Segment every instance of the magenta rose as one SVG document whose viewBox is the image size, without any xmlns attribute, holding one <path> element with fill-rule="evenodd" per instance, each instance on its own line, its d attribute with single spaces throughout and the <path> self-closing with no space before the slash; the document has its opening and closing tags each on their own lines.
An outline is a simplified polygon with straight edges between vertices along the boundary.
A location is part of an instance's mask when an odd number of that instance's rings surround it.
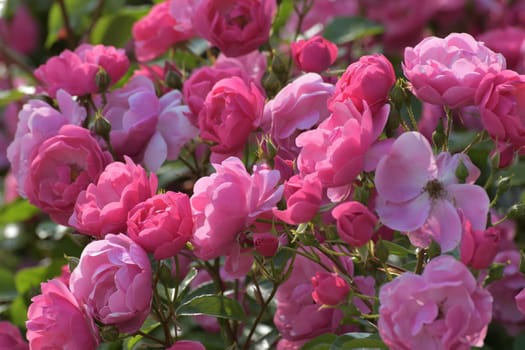
<svg viewBox="0 0 525 350">
<path fill-rule="evenodd" d="M 214 164 L 216 173 L 206 177 L 202 177 L 194 184 L 194 193 L 191 198 L 191 202 L 194 219 L 195 229 L 192 241 L 196 256 L 205 260 L 216 258 L 222 256 L 231 255 L 233 249 L 238 245 L 237 238 L 240 233 L 255 221 L 258 216 L 273 209 L 281 198 L 282 194 L 282 186 L 277 186 L 280 179 L 279 172 L 275 170 L 256 168 L 251 176 L 247 171 L 244 165 L 238 158 L 231 157 L 218 164 Z"/>
<path fill-rule="evenodd" d="M 18 115 L 18 122 L 15 134 L 14 139 L 7 149 L 7 157 L 11 164 L 11 169 L 17 180 L 18 186 L 18 191 L 22 197 L 26 197 L 26 192 L 24 188 L 28 174 L 30 161 L 33 157 L 33 152 L 37 150 L 41 143 L 57 134 L 61 127 L 68 124 L 77 125 L 81 125 L 86 117 L 86 110 L 78 105 L 67 92 L 60 90 L 57 94 L 57 98 L 59 109 L 58 111 L 44 101 L 33 99 L 24 104 Z"/>
<path fill-rule="evenodd" d="M 149 61 L 161 55 L 169 49 L 175 43 L 189 39 L 193 36 L 193 32 L 180 30 L 177 21 L 170 14 L 170 1 L 164 1 L 153 6 L 147 15 L 134 23 L 132 30 L 135 53 L 139 61 Z"/>
<path fill-rule="evenodd" d="M 78 301 L 86 306 L 92 317 L 105 325 L 114 325 L 120 332 L 132 334 L 138 331 L 150 312 L 152 297 L 152 271 L 147 253 L 127 236 L 123 234 L 116 235 L 108 234 L 101 240 L 93 241 L 84 248 L 77 267 L 72 272 L 70 278 L 70 288 L 72 293 Z"/>
<path fill-rule="evenodd" d="M 38 46 L 40 37 L 39 32 L 39 26 L 29 10 L 23 3 L 19 3 L 13 15 L 8 20 L 8 16 L 2 16 L 0 19 L 0 37 L 4 43 L 4 44 L 22 54 L 32 54 Z"/>
<path fill-rule="evenodd" d="M 29 350 L 29 345 L 22 337 L 19 329 L 8 321 L 0 321 L 0 350 Z"/>
<path fill-rule="evenodd" d="M 460 258 L 463 263 L 476 269 L 483 269 L 488 268 L 493 261 L 500 247 L 501 230 L 497 226 L 492 226 L 484 230 L 474 230 L 468 220 L 464 220 L 463 226 L 464 226 L 460 249 Z"/>
<path fill-rule="evenodd" d="M 200 342 L 196 341 L 186 340 L 182 340 L 175 342 L 172 346 L 166 349 L 167 350 L 206 350 L 204 346 Z"/>
<path fill-rule="evenodd" d="M 144 168 L 134 163 L 130 158 L 125 157 L 126 163 L 114 162 L 107 165 L 96 183 L 92 183 L 83 191 L 78 196 L 73 213 L 69 220 L 69 225 L 75 228 L 80 232 L 100 238 L 109 233 L 126 232 L 126 224 L 129 211 L 136 205 L 155 195 L 157 188 L 157 179 L 153 172 L 149 178 Z"/>
<path fill-rule="evenodd" d="M 28 319 L 26 323 L 27 331 L 27 336 L 31 350 L 62 349 L 95 350 L 99 344 L 99 338 L 97 329 L 92 319 L 89 315 L 84 305 L 76 299 L 64 283 L 57 279 L 54 279 L 41 284 L 41 293 L 31 299 L 32 303 L 28 309 Z"/>
<path fill-rule="evenodd" d="M 450 108 L 456 108 L 468 106 L 474 104 L 474 98 L 476 90 L 484 76 L 488 73 L 496 73 L 505 69 L 506 65 L 503 55 L 495 53 L 482 43 L 477 41 L 467 33 L 453 33 L 444 38 L 427 37 L 414 47 L 406 47 L 404 54 L 403 70 L 406 77 L 410 81 L 413 93 L 424 102 L 440 105 L 444 105 Z"/>
<path fill-rule="evenodd" d="M 319 304 L 335 306 L 344 301 L 350 292 L 350 287 L 344 278 L 335 273 L 321 272 L 316 272 L 316 273 L 311 280 L 313 286 L 312 297 L 314 301 Z"/>
<path fill-rule="evenodd" d="M 319 73 L 329 68 L 335 61 L 337 57 L 338 49 L 336 45 L 328 40 L 318 35 L 317 35 L 307 40 L 300 40 L 290 44 L 293 60 L 296 66 L 302 71 Z"/>
<path fill-rule="evenodd" d="M 226 56 L 241 56 L 259 48 L 264 43 L 268 40 L 273 19 L 276 9 L 276 4 L 275 0 L 243 0 L 233 1 L 211 0 L 203 0 L 197 8 L 193 18 L 193 25 L 198 34 L 205 38 L 220 49 Z"/>
<path fill-rule="evenodd" d="M 87 129 L 74 125 L 65 125 L 59 130 L 58 134 L 44 141 L 34 153 L 29 165 L 29 172 L 24 185 L 25 192 L 30 202 L 48 214 L 55 221 L 66 226 L 72 213 L 79 193 L 87 188 L 89 184 L 96 182 L 107 164 L 111 162 L 112 158 L 109 152 L 103 151 Z"/>
<path fill-rule="evenodd" d="M 374 114 L 388 101 L 389 93 L 395 82 L 395 73 L 392 65 L 385 56 L 378 54 L 363 56 L 357 61 L 348 66 L 345 72 L 336 83 L 334 95 L 329 101 L 329 106 L 332 111 L 335 103 L 350 100 L 361 113 L 364 109 L 363 102 L 367 103 L 373 114 Z"/>
<path fill-rule="evenodd" d="M 129 66 L 129 61 L 123 49 L 117 49 L 111 46 L 82 44 L 73 52 L 67 49 L 58 56 L 51 57 L 47 62 L 36 69 L 34 73 L 37 78 L 43 82 L 46 91 L 50 96 L 55 97 L 56 93 L 59 89 L 63 89 L 72 95 L 80 96 L 98 92 L 99 89 L 96 83 L 96 76 L 101 68 L 109 75 L 111 85 L 115 83 L 126 73 Z"/>
<path fill-rule="evenodd" d="M 407 272 L 382 286 L 379 295 L 380 306 L 378 327 L 380 336 L 390 349 L 423 349 L 427 348 L 442 349 L 458 349 L 467 350 L 474 346 L 481 347 L 486 334 L 487 328 L 492 316 L 492 298 L 489 292 L 480 286 L 466 267 L 448 254 L 432 259 L 425 268 L 422 275 L 417 275 L 411 272 Z"/>
<path fill-rule="evenodd" d="M 279 239 L 274 235 L 270 233 L 253 233 L 253 245 L 255 250 L 260 254 L 265 257 L 270 257 L 274 256 L 277 251 L 279 247 Z"/>
<path fill-rule="evenodd" d="M 367 243 L 373 236 L 378 220 L 376 216 L 365 206 L 359 202 L 355 201 L 345 202 L 339 205 L 332 210 L 332 216 L 336 219 L 337 231 L 340 237 L 352 247 L 359 247 Z"/>
<path fill-rule="evenodd" d="M 223 79 L 216 83 L 206 97 L 203 107 L 199 114 L 198 119 L 201 139 L 215 143 L 211 148 L 212 151 L 223 156 L 234 155 L 243 149 L 251 132 L 255 130 L 261 123 L 264 106 L 264 97 L 257 86 L 252 83 L 248 84 L 239 77 L 232 77 Z"/>
<path fill-rule="evenodd" d="M 127 234 L 145 250 L 154 254 L 155 259 L 160 260 L 175 256 L 185 245 L 188 240 L 192 237 L 193 223 L 192 213 L 189 198 L 186 194 L 168 191 L 170 192 L 158 194 L 136 205 L 128 214 L 127 227 Z"/>
</svg>

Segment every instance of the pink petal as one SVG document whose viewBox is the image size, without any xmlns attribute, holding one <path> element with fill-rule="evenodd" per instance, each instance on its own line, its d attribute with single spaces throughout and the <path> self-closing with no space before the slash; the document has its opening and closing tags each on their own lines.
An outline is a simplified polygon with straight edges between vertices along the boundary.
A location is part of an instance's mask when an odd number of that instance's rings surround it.
<svg viewBox="0 0 525 350">
<path fill-rule="evenodd" d="M 457 247 L 461 240 L 462 232 L 462 228 L 460 219 L 456 209 L 454 207 L 448 200 L 435 200 L 434 202 L 428 219 L 420 230 L 428 234 L 440 245 L 442 252 L 447 252 Z"/>
<path fill-rule="evenodd" d="M 401 135 L 394 143 L 391 148 L 390 153 L 383 157 L 379 162 L 376 169 L 375 182 L 378 194 L 386 200 L 393 202 L 403 202 L 413 199 L 421 193 L 424 187 L 429 180 L 437 176 L 437 169 L 432 151 L 430 145 L 424 136 L 417 132 L 408 132 Z"/>
<path fill-rule="evenodd" d="M 377 198 L 376 207 L 379 217 L 383 224 L 393 229 L 404 232 L 416 230 L 424 224 L 428 217 L 431 209 L 431 201 L 427 193 L 425 192 L 413 199 L 402 203 L 395 203 L 389 202 L 380 197 Z"/>
<path fill-rule="evenodd" d="M 487 223 L 487 218 L 490 202 L 490 200 L 485 190 L 480 186 L 469 184 L 451 184 L 445 188 L 452 200 L 452 201 L 457 208 L 461 209 L 466 218 L 470 221 L 474 230 L 485 230 Z"/>
</svg>

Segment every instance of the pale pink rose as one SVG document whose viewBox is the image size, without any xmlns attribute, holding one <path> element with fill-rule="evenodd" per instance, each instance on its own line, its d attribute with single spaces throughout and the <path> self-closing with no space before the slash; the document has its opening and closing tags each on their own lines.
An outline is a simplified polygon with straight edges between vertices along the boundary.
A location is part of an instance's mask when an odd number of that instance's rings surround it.
<svg viewBox="0 0 525 350">
<path fill-rule="evenodd" d="M 28 319 L 26 323 L 27 331 L 27 336 L 31 350 L 62 349 L 95 350 L 99 344 L 99 338 L 97 329 L 94 323 L 83 304 L 77 300 L 64 283 L 57 279 L 54 279 L 41 284 L 41 293 L 31 299 L 32 303 L 28 309 Z"/>
<path fill-rule="evenodd" d="M 311 279 L 313 287 L 312 296 L 313 300 L 318 304 L 321 304 L 334 306 L 339 304 L 344 301 L 350 292 L 350 288 L 346 280 L 336 273 L 321 272 L 317 272 Z"/>
<path fill-rule="evenodd" d="M 496 146 L 498 153 L 505 154 L 504 150 L 510 146 L 513 151 L 524 152 L 525 140 L 525 108 L 525 76 L 519 74 L 510 70 L 505 70 L 496 74 L 487 74 L 480 82 L 476 92 L 475 100 L 480 109 L 482 123 L 492 139 L 496 142 Z M 505 161 L 502 165 L 508 165 L 512 159 L 512 152 L 510 152 L 510 160 Z"/>
<path fill-rule="evenodd" d="M 182 31 L 177 28 L 177 20 L 170 15 L 170 5 L 169 1 L 164 1 L 153 6 L 147 15 L 134 23 L 132 31 L 134 42 L 135 53 L 139 61 L 149 61 L 161 55 L 165 52 L 173 45 L 181 41 L 187 40 L 193 36 L 193 31 Z"/>
<path fill-rule="evenodd" d="M 255 168 L 252 175 L 247 172 L 243 164 L 238 158 L 231 157 L 218 164 L 214 164 L 216 173 L 206 177 L 202 177 L 194 184 L 194 193 L 191 198 L 191 203 L 193 211 L 195 229 L 192 241 L 196 256 L 205 260 L 211 259 L 224 255 L 230 255 L 231 251 L 238 245 L 237 238 L 240 233 L 254 222 L 259 215 L 272 210 L 281 198 L 282 194 L 282 186 L 277 186 L 280 179 L 279 171 Z"/>
<path fill-rule="evenodd" d="M 82 44 L 73 52 L 67 49 L 58 56 L 51 57 L 45 64 L 38 67 L 34 73 L 37 78 L 43 82 L 45 90 L 50 96 L 55 97 L 56 93 L 59 89 L 63 89 L 72 95 L 80 96 L 95 93 L 99 91 L 96 82 L 96 76 L 100 69 L 103 69 L 108 75 L 110 79 L 110 84 L 115 84 L 126 72 L 129 66 L 129 61 L 123 49 L 117 49 L 111 46 Z"/>
<path fill-rule="evenodd" d="M 476 269 L 484 269 L 489 267 L 498 252 L 500 245 L 500 230 L 494 226 L 490 227 L 485 230 L 474 230 L 468 220 L 464 220 L 463 225 L 463 233 L 460 248 L 460 258 L 463 263 Z"/>
<path fill-rule="evenodd" d="M 425 268 L 422 275 L 417 275 L 411 272 L 407 272 L 382 286 L 379 295 L 380 306 L 378 327 L 381 338 L 390 349 L 448 349 L 469 350 L 471 346 L 482 347 L 487 328 L 492 316 L 492 298 L 489 292 L 480 286 L 466 267 L 451 256 L 444 255 L 431 260 Z"/>
<path fill-rule="evenodd" d="M 338 50 L 337 46 L 333 43 L 319 35 L 317 35 L 307 40 L 301 40 L 291 43 L 290 46 L 294 63 L 301 71 L 320 73 L 326 70 L 334 63 L 337 58 Z"/>
<path fill-rule="evenodd" d="M 206 350 L 204 346 L 201 342 L 188 340 L 181 340 L 176 342 L 171 346 L 165 350 Z"/>
<path fill-rule="evenodd" d="M 8 19 L 4 15 L 0 19 L 0 37 L 6 45 L 22 54 L 29 54 L 34 52 L 39 43 L 39 26 L 29 10 L 23 3 L 18 3 L 20 4 L 16 9 L 12 17 Z"/>
<path fill-rule="evenodd" d="M 407 47 L 404 53 L 403 72 L 411 84 L 413 93 L 424 102 L 446 106 L 453 109 L 474 104 L 474 97 L 476 89 L 485 75 L 490 72 L 495 73 L 505 69 L 506 65 L 503 55 L 494 52 L 468 34 L 464 33 L 453 33 L 444 38 L 432 37 L 426 38 L 414 47 Z"/>
<path fill-rule="evenodd" d="M 175 256 L 185 245 L 188 240 L 192 237 L 193 223 L 191 208 L 189 198 L 186 194 L 168 191 L 169 192 L 158 194 L 138 204 L 132 208 L 128 215 L 127 224 L 127 234 L 137 243 L 147 251 L 154 254 L 155 259 L 160 260 Z"/>
<path fill-rule="evenodd" d="M 151 171 L 156 171 L 166 159 L 171 160 L 177 159 L 181 148 L 190 140 L 197 135 L 198 131 L 190 122 L 187 115 L 189 111 L 187 106 L 182 105 L 182 94 L 178 91 L 174 90 L 158 98 L 152 81 L 143 76 L 135 76 L 123 88 L 115 90 L 107 95 L 107 103 L 102 112 L 104 116 L 111 124 L 110 141 L 114 150 L 119 157 L 127 155 L 137 162 L 141 162 Z"/>
<path fill-rule="evenodd" d="M 518 68 L 523 68 L 523 65 L 525 58 L 523 54 L 522 46 L 525 40 L 525 30 L 519 27 L 510 26 L 503 28 L 498 28 L 487 31 L 477 36 L 477 40 L 483 42 L 490 49 L 498 53 L 501 53 L 505 57 L 508 69 L 516 70 Z"/>
<path fill-rule="evenodd" d="M 214 143 L 211 147 L 212 152 L 222 155 L 224 158 L 230 155 L 234 155 L 243 150 L 250 134 L 253 131 L 261 124 L 264 106 L 264 97 L 257 86 L 253 83 L 247 84 L 240 77 L 224 78 L 216 83 L 206 97 L 203 107 L 200 112 L 198 118 L 201 139 Z"/>
<path fill-rule="evenodd" d="M 338 102 L 344 102 L 350 99 L 361 113 L 364 109 L 363 102 L 366 102 L 374 115 L 388 101 L 389 93 L 395 82 L 395 75 L 393 67 L 386 57 L 380 54 L 374 54 L 372 55 L 362 56 L 358 61 L 353 63 L 348 66 L 344 74 L 340 77 L 335 86 L 335 91 L 333 96 L 329 101 L 330 110 L 333 110 L 333 105 Z"/>
<path fill-rule="evenodd" d="M 351 201 L 340 204 L 332 210 L 332 216 L 336 219 L 337 231 L 340 237 L 352 247 L 359 247 L 367 243 L 373 236 L 378 220 L 372 212 L 364 205 L 356 201 Z"/>
<path fill-rule="evenodd" d="M 114 162 L 107 165 L 96 183 L 92 183 L 83 191 L 78 196 L 73 213 L 69 220 L 69 224 L 80 232 L 100 238 L 109 233 L 126 232 L 126 224 L 129 211 L 136 205 L 155 195 L 157 188 L 157 178 L 153 172 L 148 179 L 146 171 L 140 165 L 136 165 L 130 158 L 125 157 L 126 163 Z"/>
<path fill-rule="evenodd" d="M 33 153 L 33 158 L 30 159 L 28 175 L 25 179 L 24 190 L 29 201 L 46 213 L 55 221 L 66 226 L 74 208 L 79 193 L 84 190 L 91 184 L 97 181 L 99 176 L 107 165 L 112 161 L 111 153 L 101 150 L 99 143 L 93 137 L 88 130 L 76 125 L 64 125 L 58 132 L 58 134 L 44 141 Z"/>
<path fill-rule="evenodd" d="M 93 241 L 84 248 L 78 265 L 71 274 L 70 281 L 70 288 L 72 293 L 78 301 L 86 306 L 92 317 L 105 325 L 114 325 L 120 332 L 132 334 L 138 331 L 150 313 L 152 297 L 152 271 L 147 253 L 127 236 L 123 234 L 107 234 L 104 239 Z"/>
<path fill-rule="evenodd" d="M 211 0 L 202 0 L 195 11 L 193 19 L 193 25 L 198 34 L 209 41 L 220 49 L 225 55 L 234 57 L 243 55 L 255 50 L 268 40 L 273 19 L 276 9 L 276 4 L 275 0 L 243 0 L 233 1 Z"/>
<path fill-rule="evenodd" d="M 519 249 L 513 248 L 512 249 L 504 250 L 498 253 L 493 262 L 500 263 L 505 265 L 502 278 L 488 284 L 487 289 L 492 295 L 494 299 L 493 308 L 493 321 L 502 325 L 509 335 L 516 336 L 525 329 L 525 315 L 519 309 L 515 298 L 525 287 L 525 277 L 520 270 L 521 258 Z"/>
<path fill-rule="evenodd" d="M 29 345 L 22 337 L 19 329 L 11 323 L 7 321 L 0 321 L 0 350 L 29 350 Z"/>
<path fill-rule="evenodd" d="M 24 188 L 29 169 L 30 162 L 33 157 L 33 152 L 37 150 L 41 143 L 53 136 L 57 134 L 61 127 L 68 124 L 77 125 L 81 125 L 86 117 L 86 110 L 78 105 L 67 92 L 60 90 L 57 94 L 57 98 L 59 110 L 55 109 L 44 101 L 34 99 L 27 102 L 19 113 L 19 119 L 14 139 L 7 149 L 7 156 L 11 164 L 11 169 L 17 180 L 18 184 L 18 190 L 21 196 L 26 197 L 26 193 Z"/>
<path fill-rule="evenodd" d="M 270 134 L 272 141 L 278 148 L 278 154 L 288 159 L 295 159 L 299 153 L 299 149 L 295 144 L 295 139 L 298 134 L 304 130 L 308 130 L 317 125 L 328 117 L 331 114 L 327 107 L 327 101 L 332 95 L 334 90 L 334 86 L 323 81 L 320 75 L 314 73 L 310 73 L 301 76 L 285 86 L 273 99 L 266 103 L 264 109 L 263 122 L 262 126 L 265 132 Z"/>
<path fill-rule="evenodd" d="M 286 200 L 286 210 L 280 210 L 274 209 L 273 214 L 279 219 L 289 224 L 299 224 L 308 222 L 316 215 L 320 208 L 323 194 L 323 190 L 322 185 L 316 174 L 308 174 L 303 178 L 297 174 L 293 176 L 284 183 L 284 196 Z"/>
<path fill-rule="evenodd" d="M 313 173 L 317 174 L 324 188 L 346 186 L 352 183 L 360 172 L 367 168 L 366 158 L 373 144 L 379 136 L 385 124 L 389 111 L 389 105 L 384 105 L 375 115 L 376 122 L 372 120 L 372 113 L 367 104 L 363 102 L 363 109 L 361 113 L 349 98 L 345 103 L 333 103 L 333 114 L 315 129 L 304 132 L 296 138 L 296 144 L 301 150 L 297 160 L 297 166 L 302 176 Z"/>
</svg>

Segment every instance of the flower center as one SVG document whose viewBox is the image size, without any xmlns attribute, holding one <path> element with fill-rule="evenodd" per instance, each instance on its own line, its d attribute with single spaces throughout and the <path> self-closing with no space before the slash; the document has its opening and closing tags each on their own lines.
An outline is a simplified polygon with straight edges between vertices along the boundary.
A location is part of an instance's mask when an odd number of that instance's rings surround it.
<svg viewBox="0 0 525 350">
<path fill-rule="evenodd" d="M 445 191 L 442 185 L 437 179 L 433 179 L 426 184 L 424 188 L 424 191 L 428 192 L 430 197 L 434 199 L 442 197 L 444 195 Z"/>
</svg>

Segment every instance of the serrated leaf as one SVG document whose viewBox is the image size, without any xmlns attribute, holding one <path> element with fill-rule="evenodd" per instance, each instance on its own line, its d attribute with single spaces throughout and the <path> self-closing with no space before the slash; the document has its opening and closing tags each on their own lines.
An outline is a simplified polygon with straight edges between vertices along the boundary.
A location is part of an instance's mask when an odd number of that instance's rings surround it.
<svg viewBox="0 0 525 350">
<path fill-rule="evenodd" d="M 381 34 L 384 30 L 381 25 L 362 17 L 337 17 L 327 25 L 324 31 L 323 36 L 327 39 L 337 44 L 345 44 L 363 38 Z"/>
<path fill-rule="evenodd" d="M 240 321 L 245 320 L 246 318 L 243 308 L 236 300 L 220 295 L 202 295 L 196 297 L 181 305 L 177 308 L 176 313 L 177 315 L 182 316 L 207 315 L 222 318 Z"/>
<path fill-rule="evenodd" d="M 372 333 L 366 333 L 356 332 L 354 333 L 348 333 L 340 336 L 331 344 L 330 350 L 362 349 L 389 349 L 380 338 L 378 334 Z"/>
</svg>

